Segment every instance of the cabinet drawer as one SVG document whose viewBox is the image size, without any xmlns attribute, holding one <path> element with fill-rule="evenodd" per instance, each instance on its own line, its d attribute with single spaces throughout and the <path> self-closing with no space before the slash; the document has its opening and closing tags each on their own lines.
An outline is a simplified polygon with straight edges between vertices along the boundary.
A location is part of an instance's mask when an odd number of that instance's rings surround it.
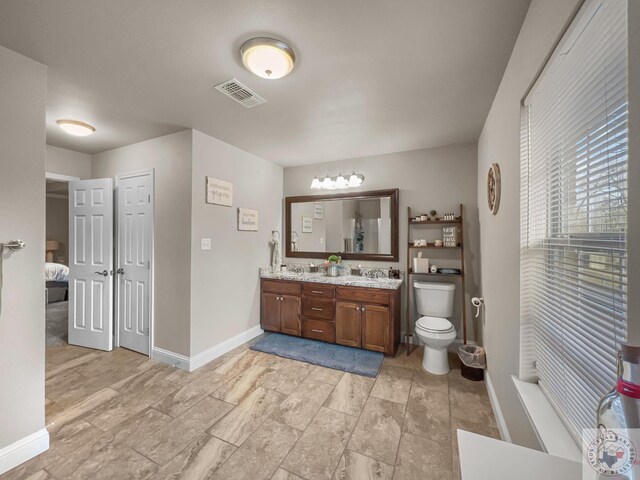
<svg viewBox="0 0 640 480">
<path fill-rule="evenodd" d="M 334 301 L 332 300 L 322 299 L 303 297 L 303 317 L 308 318 L 319 319 L 333 321 L 334 317 L 335 309 Z"/>
<path fill-rule="evenodd" d="M 336 290 L 336 297 L 339 299 L 355 301 L 355 302 L 370 303 L 388 305 L 389 303 L 389 293 L 385 291 L 369 288 L 354 288 L 338 287 Z"/>
<path fill-rule="evenodd" d="M 263 292 L 274 293 L 279 294 L 300 295 L 301 291 L 301 284 L 293 282 L 288 282 L 269 280 L 262 280 L 261 287 Z"/>
<path fill-rule="evenodd" d="M 319 320 L 305 319 L 303 322 L 303 337 L 325 341 L 326 342 L 335 343 L 335 328 L 333 323 Z"/>
<path fill-rule="evenodd" d="M 330 286 L 323 285 L 303 284 L 302 291 L 305 296 L 313 297 L 328 298 L 333 299 L 335 295 L 335 288 Z"/>
</svg>

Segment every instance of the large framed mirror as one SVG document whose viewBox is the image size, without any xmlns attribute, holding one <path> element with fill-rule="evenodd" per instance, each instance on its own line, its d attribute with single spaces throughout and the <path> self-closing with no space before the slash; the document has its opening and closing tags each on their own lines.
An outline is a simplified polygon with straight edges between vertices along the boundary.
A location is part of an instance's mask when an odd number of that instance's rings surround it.
<svg viewBox="0 0 640 480">
<path fill-rule="evenodd" d="M 398 189 L 343 193 L 290 197 L 285 198 L 286 257 L 323 259 L 332 254 L 340 254 L 344 260 L 398 261 L 399 256 L 398 229 Z"/>
</svg>

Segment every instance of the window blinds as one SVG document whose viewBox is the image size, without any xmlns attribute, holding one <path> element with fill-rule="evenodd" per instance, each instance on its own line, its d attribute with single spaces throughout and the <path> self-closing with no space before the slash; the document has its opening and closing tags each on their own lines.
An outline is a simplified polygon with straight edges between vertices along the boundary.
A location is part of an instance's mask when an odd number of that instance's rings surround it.
<svg viewBox="0 0 640 480">
<path fill-rule="evenodd" d="M 586 2 L 554 53 L 538 81 L 525 101 L 522 118 L 521 207 L 521 318 L 522 370 L 531 372 L 575 437 L 579 440 L 583 428 L 594 428 L 597 400 L 614 385 L 616 350 L 626 336 L 627 284 L 627 23 L 626 0 L 600 0 Z"/>
</svg>

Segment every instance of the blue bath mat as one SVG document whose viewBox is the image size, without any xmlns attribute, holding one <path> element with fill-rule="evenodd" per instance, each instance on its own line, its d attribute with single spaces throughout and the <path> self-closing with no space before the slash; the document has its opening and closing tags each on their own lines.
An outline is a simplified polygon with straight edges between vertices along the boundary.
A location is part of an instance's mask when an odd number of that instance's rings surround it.
<svg viewBox="0 0 640 480">
<path fill-rule="evenodd" d="M 375 352 L 317 341 L 274 333 L 260 340 L 250 347 L 251 349 L 313 364 L 370 377 L 375 377 L 382 363 L 384 357 L 382 353 Z"/>
</svg>

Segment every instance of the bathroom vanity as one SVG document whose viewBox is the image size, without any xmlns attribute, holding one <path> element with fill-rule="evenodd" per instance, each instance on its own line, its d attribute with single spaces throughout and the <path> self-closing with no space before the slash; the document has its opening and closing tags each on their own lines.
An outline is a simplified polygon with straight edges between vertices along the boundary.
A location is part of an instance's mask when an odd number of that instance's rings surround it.
<svg viewBox="0 0 640 480">
<path fill-rule="evenodd" d="M 264 330 L 381 352 L 387 355 L 395 355 L 400 341 L 401 305 L 400 288 L 402 280 L 353 276 L 328 277 L 322 274 L 306 273 L 301 274 L 273 272 L 261 270 L 261 325 Z"/>
</svg>

